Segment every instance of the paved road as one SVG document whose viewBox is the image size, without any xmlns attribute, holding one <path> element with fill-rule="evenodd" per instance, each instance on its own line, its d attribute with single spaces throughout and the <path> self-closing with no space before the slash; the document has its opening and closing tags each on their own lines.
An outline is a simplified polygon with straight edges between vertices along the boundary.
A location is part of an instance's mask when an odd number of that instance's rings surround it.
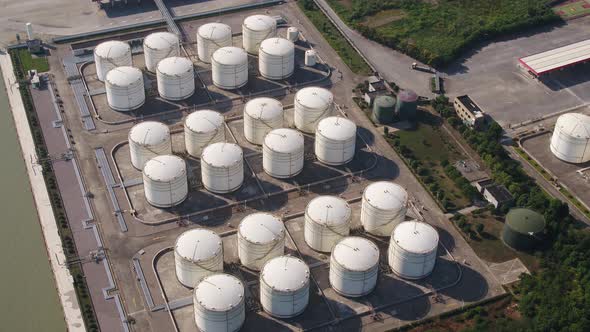
<svg viewBox="0 0 590 332">
<path fill-rule="evenodd" d="M 431 74 L 417 71 L 411 69 L 411 64 L 418 61 L 408 56 L 366 38 L 356 31 L 347 26 L 328 4 L 325 0 L 315 0 L 316 2 L 332 20 L 337 26 L 349 39 L 353 44 L 363 55 L 366 59 L 383 77 L 389 81 L 393 81 L 403 88 L 408 88 L 413 90 L 422 96 L 431 96 L 433 95 L 429 87 Z"/>
</svg>

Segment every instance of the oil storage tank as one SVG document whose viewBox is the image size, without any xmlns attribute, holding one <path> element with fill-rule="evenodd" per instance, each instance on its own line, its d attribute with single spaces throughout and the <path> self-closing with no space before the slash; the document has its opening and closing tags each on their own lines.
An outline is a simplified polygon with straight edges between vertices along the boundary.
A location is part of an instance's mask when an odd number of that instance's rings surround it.
<svg viewBox="0 0 590 332">
<path fill-rule="evenodd" d="M 560 116 L 557 121 L 553 132 L 550 144 L 550 149 L 555 156 L 564 161 L 572 163 L 584 163 L 590 161 L 590 116 L 576 113 L 568 113 Z"/>
<path fill-rule="evenodd" d="M 94 48 L 94 58 L 97 76 L 100 81 L 104 81 L 108 72 L 117 67 L 132 66 L 132 55 L 130 45 L 121 41 L 112 40 L 101 43 Z"/>
<path fill-rule="evenodd" d="M 150 159 L 159 155 L 172 154 L 172 146 L 169 129 L 164 123 L 153 121 L 144 121 L 132 127 L 128 135 L 128 141 L 129 145 L 131 162 L 134 167 L 139 170 L 143 170 L 145 163 Z"/>
<path fill-rule="evenodd" d="M 187 58 L 181 57 L 170 57 L 160 61 L 157 66 L 157 81 L 159 96 L 165 99 L 176 101 L 185 99 L 193 95 L 195 91 L 194 69 L 192 61 Z"/>
<path fill-rule="evenodd" d="M 271 131 L 275 129 L 282 128 L 284 123 L 284 111 L 282 103 L 275 99 L 267 97 L 258 97 L 260 98 L 255 98 L 246 103 L 244 110 L 244 136 L 251 144 L 262 145 L 265 136 Z"/>
<path fill-rule="evenodd" d="M 125 66 L 112 69 L 107 73 L 105 80 L 105 87 L 107 99 L 107 102 L 110 108 L 117 111 L 126 112 L 132 111 L 141 107 L 145 102 L 145 93 L 143 77 L 142 71 L 134 67 Z"/>
<path fill-rule="evenodd" d="M 302 313 L 305 309 L 309 301 L 310 271 L 308 266 L 301 259 L 289 256 L 279 256 L 270 260 L 264 265 L 260 274 L 260 300 L 263 310 L 270 315 L 279 318 L 289 318 L 294 317 Z"/>
<path fill-rule="evenodd" d="M 315 50 L 307 50 L 305 51 L 304 62 L 305 66 L 312 67 L 316 65 L 317 61 L 317 54 Z"/>
<path fill-rule="evenodd" d="M 238 255 L 242 265 L 253 270 L 260 270 L 263 265 L 269 260 L 275 257 L 282 256 L 284 253 L 286 231 L 283 223 L 279 218 L 267 213 L 254 213 L 245 217 L 240 223 L 238 229 Z"/>
<path fill-rule="evenodd" d="M 512 248 L 517 250 L 528 251 L 534 250 L 543 240 L 545 228 L 545 219 L 543 215 L 535 211 L 524 208 L 515 208 L 510 210 L 506 216 L 501 238 L 505 244 Z"/>
<path fill-rule="evenodd" d="M 329 117 L 321 120 L 317 125 L 315 137 L 315 155 L 320 162 L 330 165 L 342 165 L 351 161 L 354 157 L 356 144 L 356 132 L 357 128 L 355 124 L 347 118 L 339 117 Z"/>
<path fill-rule="evenodd" d="M 232 33 L 231 28 L 229 25 L 221 23 L 208 23 L 199 27 L 197 34 L 197 52 L 199 60 L 206 63 L 211 63 L 211 57 L 217 49 L 224 47 L 232 46 Z"/>
<path fill-rule="evenodd" d="M 390 236 L 392 231 L 396 225 L 404 221 L 407 209 L 408 199 L 408 192 L 402 187 L 392 182 L 380 181 L 371 184 L 365 188 L 362 196 L 361 211 L 361 223 L 365 231 L 374 235 L 381 236 Z"/>
<path fill-rule="evenodd" d="M 285 128 L 280 128 L 271 131 L 266 136 L 263 143 L 263 168 L 266 173 L 273 177 L 280 178 L 290 178 L 296 176 L 302 171 L 304 163 L 304 138 L 302 134 L 296 130 Z"/>
<path fill-rule="evenodd" d="M 338 293 L 344 296 L 351 297 L 359 297 L 369 294 L 376 287 L 379 269 L 379 248 L 371 241 L 362 237 L 346 237 L 336 244 L 333 249 L 330 260 L 329 278 L 331 287 Z"/>
<path fill-rule="evenodd" d="M 183 232 L 176 240 L 174 250 L 176 277 L 183 285 L 191 288 L 195 287 L 200 280 L 207 276 L 218 273 L 223 271 L 223 246 L 221 238 L 214 232 L 207 229 L 196 228 Z"/>
<path fill-rule="evenodd" d="M 172 155 L 160 155 L 149 160 L 145 165 L 143 169 L 143 179 L 145 198 L 150 205 L 160 208 L 166 208 L 178 205 L 186 199 L 188 194 L 188 186 L 186 164 L 182 158 Z"/>
<path fill-rule="evenodd" d="M 273 80 L 279 80 L 287 78 L 293 74 L 295 66 L 295 51 L 294 44 L 290 41 L 283 38 L 276 37 L 267 39 L 261 42 L 258 55 L 259 61 L 259 70 L 261 75 L 265 78 Z"/>
<path fill-rule="evenodd" d="M 295 27 L 289 27 L 287 30 L 287 34 L 286 36 L 288 40 L 294 43 L 299 39 L 299 29 Z"/>
<path fill-rule="evenodd" d="M 212 78 L 214 85 L 222 89 L 237 89 L 247 84 L 248 80 L 248 58 L 247 54 L 243 49 L 236 47 L 222 47 L 215 51 L 211 57 L 212 69 Z"/>
<path fill-rule="evenodd" d="M 410 90 L 403 90 L 397 95 L 397 99 L 395 111 L 400 120 L 408 121 L 412 121 L 416 119 L 417 115 L 417 107 L 418 95 L 414 91 Z"/>
<path fill-rule="evenodd" d="M 146 69 L 151 72 L 155 72 L 158 64 L 162 60 L 169 57 L 175 57 L 180 55 L 180 42 L 178 36 L 169 32 L 156 32 L 149 35 L 144 39 L 143 46 Z"/>
<path fill-rule="evenodd" d="M 209 191 L 222 194 L 232 192 L 236 190 L 242 185 L 244 177 L 243 162 L 243 152 L 241 147 L 236 144 L 230 143 L 220 142 L 209 145 L 203 149 L 201 157 L 201 170 L 202 182 L 205 188 Z"/>
<path fill-rule="evenodd" d="M 309 202 L 305 210 L 305 214 L 304 237 L 306 242 L 312 249 L 322 252 L 331 252 L 335 244 L 345 237 L 349 235 L 351 222 L 352 211 L 349 205 L 344 199 L 333 196 L 318 196 Z"/>
<path fill-rule="evenodd" d="M 269 38 L 275 37 L 277 25 L 275 19 L 266 15 L 253 15 L 248 17 L 243 21 L 242 28 L 243 46 L 246 51 L 251 54 L 258 54 L 259 48 L 262 41 Z"/>
<path fill-rule="evenodd" d="M 207 276 L 202 279 L 194 289 L 193 300 L 195 322 L 200 331 L 215 331 L 234 332 L 239 330 L 243 324 L 245 319 L 245 305 L 244 286 L 238 278 L 232 275 L 221 273 Z"/>
<path fill-rule="evenodd" d="M 389 265 L 394 273 L 399 276 L 406 279 L 420 279 L 426 277 L 433 271 L 436 261 L 439 236 L 435 228 L 426 223 L 414 221 L 407 221 L 401 223 L 396 226 L 391 236 L 389 249 L 388 251 Z"/>
<path fill-rule="evenodd" d="M 334 108 L 334 98 L 332 93 L 326 89 L 318 87 L 307 87 L 298 91 L 295 96 L 294 107 L 294 123 L 297 129 L 306 133 L 314 133 L 318 122 L 324 118 L 332 115 Z"/>
<path fill-rule="evenodd" d="M 373 119 L 376 123 L 383 124 L 387 124 L 392 122 L 395 112 L 395 106 L 396 100 L 391 96 L 382 95 L 384 96 L 379 96 L 374 100 L 373 107 L 372 115 Z"/>
<path fill-rule="evenodd" d="M 224 117 L 218 112 L 211 110 L 200 110 L 192 113 L 187 116 L 184 122 L 184 127 L 185 147 L 188 154 L 196 158 L 200 158 L 204 147 L 211 144 L 225 141 L 225 134 Z"/>
</svg>

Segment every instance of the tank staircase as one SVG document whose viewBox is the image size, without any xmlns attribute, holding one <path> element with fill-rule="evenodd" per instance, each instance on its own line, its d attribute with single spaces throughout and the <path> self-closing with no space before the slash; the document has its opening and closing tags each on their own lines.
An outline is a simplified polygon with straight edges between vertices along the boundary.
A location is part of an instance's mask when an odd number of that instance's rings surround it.
<svg viewBox="0 0 590 332">
<path fill-rule="evenodd" d="M 172 15 L 164 3 L 163 0 L 154 0 L 155 3 L 162 15 L 168 26 L 168 30 L 173 33 L 176 34 L 182 41 L 183 37 L 181 31 L 175 21 Z"/>
</svg>

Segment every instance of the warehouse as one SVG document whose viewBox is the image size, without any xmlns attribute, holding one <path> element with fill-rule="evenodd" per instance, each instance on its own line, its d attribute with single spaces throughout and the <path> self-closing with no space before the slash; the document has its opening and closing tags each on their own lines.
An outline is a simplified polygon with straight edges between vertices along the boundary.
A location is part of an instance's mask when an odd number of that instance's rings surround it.
<svg viewBox="0 0 590 332">
<path fill-rule="evenodd" d="M 527 56 L 519 59 L 519 63 L 535 76 L 538 77 L 556 70 L 558 70 L 580 63 L 590 60 L 590 39 L 585 40 L 543 52 Z"/>
</svg>

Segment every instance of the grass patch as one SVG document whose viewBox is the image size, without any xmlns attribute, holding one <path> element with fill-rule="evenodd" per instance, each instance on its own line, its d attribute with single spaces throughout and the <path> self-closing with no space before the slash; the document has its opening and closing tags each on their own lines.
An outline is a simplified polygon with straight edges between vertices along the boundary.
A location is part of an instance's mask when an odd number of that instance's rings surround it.
<svg viewBox="0 0 590 332">
<path fill-rule="evenodd" d="M 26 72 L 32 69 L 36 69 L 40 73 L 49 71 L 49 64 L 47 58 L 44 56 L 39 56 L 39 57 L 31 55 L 31 53 L 26 49 L 19 49 L 15 52 L 17 52 L 21 62 L 22 69 Z"/>
<path fill-rule="evenodd" d="M 351 70 L 353 72 L 360 75 L 371 75 L 371 69 L 364 60 L 348 42 L 331 22 L 311 0 L 297 2 L 300 8 L 320 32 L 330 45 L 338 54 L 342 60 Z"/>
<path fill-rule="evenodd" d="M 571 19 L 588 15 L 590 14 L 590 0 L 571 0 L 556 6 L 552 8 L 556 14 L 565 19 Z"/>
<path fill-rule="evenodd" d="M 370 28 L 378 28 L 386 25 L 393 22 L 401 19 L 405 17 L 406 15 L 404 11 L 400 9 L 387 9 L 366 17 L 361 21 L 361 24 Z"/>
</svg>

